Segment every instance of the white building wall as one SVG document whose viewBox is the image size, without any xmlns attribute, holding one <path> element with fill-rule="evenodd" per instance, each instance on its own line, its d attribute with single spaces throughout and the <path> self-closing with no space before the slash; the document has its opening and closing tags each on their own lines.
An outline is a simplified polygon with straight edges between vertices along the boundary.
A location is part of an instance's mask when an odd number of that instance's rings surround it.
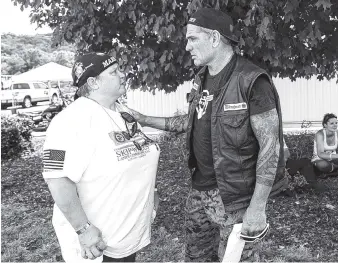
<svg viewBox="0 0 338 263">
<path fill-rule="evenodd" d="M 301 78 L 293 82 L 287 78 L 274 78 L 274 82 L 279 94 L 282 108 L 283 120 L 284 124 L 290 124 L 294 123 L 298 126 L 303 120 L 320 123 L 324 114 L 330 112 L 338 114 L 338 85 L 335 80 L 327 80 L 319 81 L 315 77 L 309 80 Z M 129 91 L 127 95 L 128 99 L 128 106 L 146 115 L 167 117 L 172 116 L 179 111 L 187 112 L 188 108 L 188 104 L 186 101 L 186 94 L 192 89 L 192 82 L 186 82 L 179 86 L 176 92 L 166 94 L 164 91 L 156 91 L 154 96 L 151 92 L 143 92 L 139 90 Z"/>
<path fill-rule="evenodd" d="M 301 122 L 304 120 L 314 122 L 320 125 L 320 123 L 325 113 L 332 112 L 338 115 L 338 85 L 335 80 L 326 80 L 319 81 L 314 77 L 308 80 L 301 78 L 293 82 L 287 78 L 282 79 L 280 78 L 275 78 L 274 83 L 280 96 L 283 118 L 283 122 L 286 124 L 290 124 L 296 122 Z"/>
<path fill-rule="evenodd" d="M 186 94 L 190 92 L 192 87 L 192 82 L 186 82 L 179 86 L 175 92 L 167 93 L 163 91 L 155 90 L 155 95 L 151 92 L 145 92 L 138 90 L 134 90 L 128 91 L 127 96 L 128 106 L 146 115 L 153 116 L 163 117 L 167 117 L 174 116 L 178 112 L 183 112 L 187 113 L 188 109 L 188 104 L 186 100 Z"/>
</svg>

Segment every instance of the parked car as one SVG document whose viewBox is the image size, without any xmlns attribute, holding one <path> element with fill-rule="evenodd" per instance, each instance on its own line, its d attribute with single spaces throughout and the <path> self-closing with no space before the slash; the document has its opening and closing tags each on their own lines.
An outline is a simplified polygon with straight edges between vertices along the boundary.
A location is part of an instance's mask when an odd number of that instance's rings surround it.
<svg viewBox="0 0 338 263">
<path fill-rule="evenodd" d="M 59 98 L 59 94 L 58 89 L 53 88 L 49 88 L 45 83 L 41 82 L 13 82 L 9 89 L 5 89 L 1 90 L 1 107 L 4 108 L 12 105 L 13 101 L 15 105 L 21 105 L 25 108 L 29 108 L 33 105 L 35 105 L 39 102 L 45 101 L 49 101 L 52 103 L 56 103 Z"/>
<path fill-rule="evenodd" d="M 60 112 L 70 104 L 73 102 L 74 96 L 70 97 L 62 93 L 61 89 L 57 86 L 56 88 L 59 90 L 60 97 L 60 101 L 56 104 L 52 104 L 46 109 L 41 112 L 33 112 L 21 113 L 21 115 L 31 118 L 34 123 L 32 130 L 36 132 L 45 131 L 46 131 L 52 119 Z"/>
</svg>

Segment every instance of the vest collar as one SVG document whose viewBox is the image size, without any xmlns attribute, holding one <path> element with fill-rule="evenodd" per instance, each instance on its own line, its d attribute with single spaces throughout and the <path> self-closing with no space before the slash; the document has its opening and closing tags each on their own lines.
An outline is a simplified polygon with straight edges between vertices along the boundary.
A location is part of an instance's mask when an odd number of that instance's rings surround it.
<svg viewBox="0 0 338 263">
<path fill-rule="evenodd" d="M 207 71 L 207 66 L 203 66 L 198 72 L 197 75 L 197 79 L 196 77 L 195 82 L 199 87 L 203 82 L 205 77 L 206 69 Z M 238 54 L 234 53 L 232 58 L 230 59 L 236 58 L 237 62 L 236 61 L 236 65 L 238 61 L 237 59 L 237 55 Z M 229 62 L 230 64 L 230 61 Z"/>
</svg>

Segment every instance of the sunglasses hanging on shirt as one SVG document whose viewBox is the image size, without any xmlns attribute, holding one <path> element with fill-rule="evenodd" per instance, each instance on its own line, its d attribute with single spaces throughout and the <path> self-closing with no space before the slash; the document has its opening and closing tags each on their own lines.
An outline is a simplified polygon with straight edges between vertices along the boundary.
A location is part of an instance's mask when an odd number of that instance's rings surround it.
<svg viewBox="0 0 338 263">
<path fill-rule="evenodd" d="M 127 132 L 122 132 L 122 133 L 127 140 L 129 140 L 134 137 L 137 132 L 141 134 L 142 135 L 144 140 L 141 144 L 138 142 L 134 140 L 133 142 L 135 146 L 138 150 L 142 150 L 142 146 L 148 144 L 155 143 L 155 142 L 143 133 L 137 126 L 138 126 L 137 122 L 133 116 L 127 112 L 120 112 L 122 118 L 124 119 Z M 127 123 L 132 124 L 131 129 L 129 128 Z M 159 149 L 158 148 L 157 144 L 155 144 L 157 149 Z"/>
<path fill-rule="evenodd" d="M 134 137 L 137 132 L 141 134 L 143 137 L 142 145 L 140 145 L 140 143 L 135 140 L 132 141 L 135 146 L 138 150 L 142 150 L 142 146 L 149 143 L 155 143 L 157 150 L 159 150 L 159 146 L 152 140 L 145 135 L 142 131 L 138 129 L 138 125 L 134 117 L 130 114 L 126 112 L 120 112 L 121 116 L 125 122 L 126 128 L 127 131 L 122 131 L 120 128 L 102 105 L 101 105 L 96 101 L 92 99 L 90 99 L 100 105 L 101 107 L 105 112 L 108 116 L 121 131 L 125 139 L 130 140 Z M 127 123 L 131 123 L 132 125 L 130 130 L 127 124 Z"/>
</svg>

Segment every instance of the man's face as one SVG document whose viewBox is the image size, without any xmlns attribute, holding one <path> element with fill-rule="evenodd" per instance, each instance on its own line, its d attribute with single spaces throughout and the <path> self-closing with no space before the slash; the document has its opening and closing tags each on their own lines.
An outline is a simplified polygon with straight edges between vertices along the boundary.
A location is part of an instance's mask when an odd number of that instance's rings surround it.
<svg viewBox="0 0 338 263">
<path fill-rule="evenodd" d="M 120 97 L 122 95 L 126 93 L 125 83 L 126 84 L 125 78 L 125 74 L 119 70 L 119 66 L 117 63 L 109 67 L 100 74 L 98 79 L 100 88 L 103 92 L 104 91 L 112 96 Z"/>
<path fill-rule="evenodd" d="M 204 32 L 202 32 L 200 27 L 194 25 L 188 24 L 187 29 L 186 37 L 187 41 L 186 50 L 189 51 L 196 66 L 201 66 L 208 65 L 212 58 L 212 39 L 211 35 Z"/>
</svg>

